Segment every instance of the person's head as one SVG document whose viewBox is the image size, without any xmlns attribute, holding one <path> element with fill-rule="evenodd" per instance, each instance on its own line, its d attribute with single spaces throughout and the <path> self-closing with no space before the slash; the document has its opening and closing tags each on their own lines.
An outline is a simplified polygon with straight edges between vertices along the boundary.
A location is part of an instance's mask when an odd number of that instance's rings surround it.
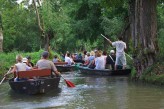
<svg viewBox="0 0 164 109">
<path fill-rule="evenodd" d="M 25 57 L 29 60 L 32 58 L 29 56 Z"/>
<path fill-rule="evenodd" d="M 121 40 L 122 42 L 123 39 L 121 35 L 120 37 L 119 35 L 118 40 Z"/>
<path fill-rule="evenodd" d="M 54 55 L 54 58 L 57 58 L 57 55 Z"/>
<path fill-rule="evenodd" d="M 67 57 L 70 57 L 70 53 L 67 53 Z"/>
<path fill-rule="evenodd" d="M 92 50 L 90 53 L 90 56 L 94 56 L 95 54 L 94 50 L 93 52 Z"/>
<path fill-rule="evenodd" d="M 47 59 L 49 56 L 49 52 L 48 51 L 44 51 L 42 54 L 42 58 Z"/>
<path fill-rule="evenodd" d="M 27 58 L 23 58 L 22 61 L 23 63 L 27 63 L 28 59 Z"/>
<path fill-rule="evenodd" d="M 112 55 L 116 53 L 115 52 L 114 50 L 110 50 L 110 54 Z"/>
<path fill-rule="evenodd" d="M 16 58 L 17 63 L 18 62 L 22 62 L 22 55 L 17 55 Z"/>
<path fill-rule="evenodd" d="M 97 58 L 98 57 L 101 57 L 102 53 L 101 49 L 100 51 L 99 49 L 96 53 Z"/>
<path fill-rule="evenodd" d="M 83 53 L 84 53 L 85 56 L 87 53 L 86 49 Z"/>
<path fill-rule="evenodd" d="M 103 51 L 103 55 L 107 55 L 107 52 L 105 51 Z"/>
<path fill-rule="evenodd" d="M 90 52 L 85 53 L 88 55 L 86 56 L 90 56 Z"/>
</svg>

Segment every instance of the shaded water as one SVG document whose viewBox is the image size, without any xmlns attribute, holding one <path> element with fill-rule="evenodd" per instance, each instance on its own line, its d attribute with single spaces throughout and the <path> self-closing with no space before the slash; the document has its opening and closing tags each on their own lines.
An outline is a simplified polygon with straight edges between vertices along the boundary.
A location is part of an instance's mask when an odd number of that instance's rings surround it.
<svg viewBox="0 0 164 109">
<path fill-rule="evenodd" d="M 63 80 L 61 80 L 60 85 L 58 90 L 53 90 L 49 93 L 48 94 L 36 95 L 29 95 L 14 93 L 10 88 L 10 87 L 7 82 L 2 84 L 0 87 L 0 109 L 164 109 L 164 88 L 163 88 L 156 86 L 144 84 L 130 82 L 128 81 L 128 77 L 114 77 L 86 76 L 75 73 L 71 73 L 69 74 L 62 74 L 66 79 L 71 81 L 77 86 L 74 88 L 68 88 Z"/>
</svg>

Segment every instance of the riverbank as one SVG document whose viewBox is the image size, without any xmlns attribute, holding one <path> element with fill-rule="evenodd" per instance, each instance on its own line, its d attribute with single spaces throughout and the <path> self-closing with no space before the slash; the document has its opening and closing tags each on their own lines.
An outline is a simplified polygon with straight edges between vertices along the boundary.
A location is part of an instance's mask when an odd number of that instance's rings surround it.
<svg viewBox="0 0 164 109">
<path fill-rule="evenodd" d="M 142 82 L 146 82 L 151 84 L 160 85 L 164 86 L 164 62 L 159 62 L 155 64 L 146 69 L 145 73 L 144 71 L 142 75 L 138 76 L 137 75 L 135 69 L 134 71 L 134 67 L 131 74 L 131 79 L 134 80 L 140 81 Z"/>
<path fill-rule="evenodd" d="M 40 49 L 42 50 L 40 50 L 37 52 L 25 52 L 27 53 L 21 52 L 17 52 L 5 53 L 1 53 L 0 56 L 1 57 L 0 62 L 0 79 L 4 77 L 3 76 L 9 69 L 9 68 L 15 64 L 15 61 L 16 55 L 20 54 L 24 57 L 30 56 L 32 59 L 31 60 L 35 65 L 36 63 L 41 57 L 41 55 L 44 50 Z M 57 55 L 59 56 L 60 55 L 54 52 L 50 55 L 54 55 L 52 56 Z"/>
</svg>

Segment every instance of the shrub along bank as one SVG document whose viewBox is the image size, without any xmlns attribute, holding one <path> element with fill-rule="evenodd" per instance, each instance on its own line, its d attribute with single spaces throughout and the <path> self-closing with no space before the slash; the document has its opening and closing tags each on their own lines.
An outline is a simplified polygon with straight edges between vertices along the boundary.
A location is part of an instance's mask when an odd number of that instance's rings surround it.
<svg viewBox="0 0 164 109">
<path fill-rule="evenodd" d="M 16 62 L 16 55 L 20 54 L 24 57 L 29 56 L 31 56 L 32 59 L 31 60 L 34 64 L 35 65 L 37 61 L 41 58 L 41 53 L 42 55 L 43 50 L 39 50 L 38 52 L 32 52 L 30 53 L 26 52 L 28 53 L 18 52 L 5 53 L 1 53 L 0 56 L 1 57 L 0 62 L 0 78 L 2 78 L 4 74 L 8 71 L 10 67 L 14 65 Z M 50 59 L 51 61 L 54 55 L 58 55 L 58 56 L 60 55 L 54 52 L 51 52 L 51 56 L 52 55 Z"/>
</svg>

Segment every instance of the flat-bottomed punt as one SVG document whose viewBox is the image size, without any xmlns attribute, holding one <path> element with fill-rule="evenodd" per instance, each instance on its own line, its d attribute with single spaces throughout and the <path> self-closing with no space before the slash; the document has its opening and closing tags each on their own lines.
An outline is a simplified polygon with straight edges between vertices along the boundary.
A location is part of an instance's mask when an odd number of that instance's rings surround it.
<svg viewBox="0 0 164 109">
<path fill-rule="evenodd" d="M 122 75 L 129 75 L 131 73 L 131 69 L 123 69 L 115 70 L 105 69 L 103 70 L 91 69 L 87 67 L 85 67 L 79 66 L 79 69 L 81 74 L 92 75 L 96 75 L 107 76 Z"/>
<path fill-rule="evenodd" d="M 60 78 L 61 77 L 53 77 L 51 73 L 51 70 L 49 69 L 41 69 L 43 70 L 38 70 L 22 71 L 17 73 L 18 77 L 21 78 L 30 78 L 37 77 L 37 79 L 27 79 L 18 81 L 14 81 L 14 78 L 13 78 L 9 80 L 9 84 L 11 88 L 12 89 L 16 92 L 21 93 L 32 94 L 36 94 L 47 93 L 52 90 L 55 89 L 57 89 L 59 84 Z"/>
<path fill-rule="evenodd" d="M 67 65 L 67 62 L 58 62 L 54 63 L 58 71 L 62 73 L 63 72 L 70 72 L 75 70 L 75 65 Z"/>
</svg>

